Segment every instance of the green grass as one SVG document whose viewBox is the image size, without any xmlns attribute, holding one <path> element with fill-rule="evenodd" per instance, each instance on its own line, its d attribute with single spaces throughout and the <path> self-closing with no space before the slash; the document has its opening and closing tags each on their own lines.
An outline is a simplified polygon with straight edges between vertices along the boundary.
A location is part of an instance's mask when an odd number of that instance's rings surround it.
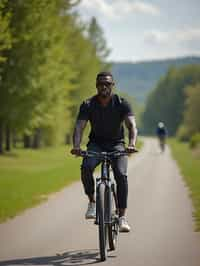
<svg viewBox="0 0 200 266">
<path fill-rule="evenodd" d="M 65 186 L 80 178 L 80 160 L 70 155 L 69 148 L 61 147 L 59 148 L 48 148 L 36 151 L 30 150 L 15 150 L 14 153 L 0 156 L 0 222 L 4 221 L 8 218 L 12 217 L 29 207 L 34 206 L 46 198 L 48 194 L 59 190 Z"/>
<path fill-rule="evenodd" d="M 139 138 L 138 138 L 136 146 L 136 147 L 140 152 L 141 147 L 142 149 L 143 144 L 142 140 Z"/>
<path fill-rule="evenodd" d="M 172 149 L 172 153 L 178 164 L 181 170 L 182 175 L 183 175 L 187 185 L 188 185 L 193 203 L 194 209 L 194 216 L 196 224 L 196 230 L 200 232 L 200 156 L 199 151 L 195 151 L 190 149 L 188 144 L 179 142 L 177 140 L 173 139 L 168 141 Z"/>
</svg>

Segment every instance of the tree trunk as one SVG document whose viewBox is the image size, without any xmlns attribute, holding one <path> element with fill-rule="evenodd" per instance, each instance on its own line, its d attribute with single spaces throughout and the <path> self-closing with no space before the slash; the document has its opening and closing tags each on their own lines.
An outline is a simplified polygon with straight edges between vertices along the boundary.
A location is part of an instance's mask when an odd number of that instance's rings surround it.
<svg viewBox="0 0 200 266">
<path fill-rule="evenodd" d="M 32 148 L 37 149 L 41 147 L 41 130 L 42 129 L 39 128 L 35 129 L 35 132 L 33 137 L 33 141 Z"/>
<path fill-rule="evenodd" d="M 31 148 L 31 137 L 25 134 L 24 135 L 23 140 L 24 144 L 24 148 Z"/>
<path fill-rule="evenodd" d="M 0 121 L 0 154 L 4 153 L 3 152 L 3 125 Z"/>
<path fill-rule="evenodd" d="M 10 128 L 9 125 L 6 125 L 6 148 L 5 146 L 6 151 L 10 151 L 11 149 L 11 137 L 9 136 L 11 136 L 10 132 Z"/>
<path fill-rule="evenodd" d="M 17 136 L 15 128 L 12 133 L 12 144 L 15 149 L 17 145 Z"/>
</svg>

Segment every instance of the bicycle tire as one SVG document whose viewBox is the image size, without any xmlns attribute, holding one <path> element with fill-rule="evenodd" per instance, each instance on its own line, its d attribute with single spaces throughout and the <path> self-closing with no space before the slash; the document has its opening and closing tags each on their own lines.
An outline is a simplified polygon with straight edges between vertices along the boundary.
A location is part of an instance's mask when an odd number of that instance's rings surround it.
<svg viewBox="0 0 200 266">
<path fill-rule="evenodd" d="M 111 216 L 112 214 L 111 221 L 112 222 L 108 227 L 108 237 L 109 247 L 111 251 L 116 249 L 118 233 L 119 232 L 118 217 L 116 213 L 117 209 L 118 209 L 117 198 L 115 192 L 115 190 L 111 191 Z"/>
<path fill-rule="evenodd" d="M 106 187 L 104 183 L 100 183 L 98 190 L 98 218 L 99 236 L 99 241 L 100 257 L 101 261 L 105 261 L 107 257 L 107 226 L 105 223 L 105 193 Z"/>
<path fill-rule="evenodd" d="M 163 153 L 165 149 L 165 143 L 163 142 L 160 143 L 160 148 Z"/>
</svg>

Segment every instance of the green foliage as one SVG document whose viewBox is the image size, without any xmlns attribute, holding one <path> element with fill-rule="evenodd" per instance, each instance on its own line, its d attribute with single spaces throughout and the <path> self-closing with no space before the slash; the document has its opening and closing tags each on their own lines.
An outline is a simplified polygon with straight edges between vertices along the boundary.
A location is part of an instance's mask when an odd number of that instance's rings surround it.
<svg viewBox="0 0 200 266">
<path fill-rule="evenodd" d="M 10 12 L 6 12 L 5 9 L 6 3 L 9 1 L 7 0 L 1 0 L 0 3 L 0 73 L 1 75 L 1 71 L 2 63 L 6 61 L 7 58 L 6 53 L 11 47 L 12 45 L 12 37 L 11 32 L 9 26 L 11 14 Z"/>
<path fill-rule="evenodd" d="M 2 127 L 2 121 L 4 114 L 4 109 L 5 105 L 4 100 L 5 102 L 5 96 L 9 95 L 8 94 L 7 91 L 3 90 L 3 75 L 2 73 L 4 68 L 7 61 L 8 53 L 12 46 L 13 42 L 12 33 L 10 27 L 11 12 L 10 11 L 6 11 L 6 6 L 8 2 L 7 0 L 1 0 L 0 3 L 0 127 Z"/>
<path fill-rule="evenodd" d="M 199 117 L 200 109 L 200 83 L 197 84 L 193 86 L 190 86 L 186 88 L 186 100 L 185 105 L 184 120 L 184 124 L 188 129 L 188 131 L 190 135 L 193 134 L 200 132 L 200 121 Z"/>
<path fill-rule="evenodd" d="M 122 92 L 118 90 L 117 89 L 117 94 L 124 98 L 129 102 L 131 106 L 136 120 L 137 128 L 140 128 L 141 126 L 141 116 L 143 111 L 143 107 L 140 103 L 139 105 L 138 103 L 132 95 L 128 95 L 127 93 Z"/>
<path fill-rule="evenodd" d="M 154 134 L 156 125 L 157 125 L 158 121 L 163 121 L 167 126 L 170 135 L 174 135 L 179 127 L 183 121 L 183 117 L 185 105 L 184 104 L 186 97 L 184 88 L 188 86 L 197 84 L 200 80 L 200 65 L 189 65 L 179 69 L 171 68 L 168 72 L 166 76 L 161 79 L 156 87 L 149 97 L 147 103 L 145 111 L 143 115 L 143 119 L 144 127 L 146 133 Z"/>
<path fill-rule="evenodd" d="M 107 48 L 106 40 L 105 40 L 103 31 L 99 25 L 95 17 L 92 17 L 92 18 L 88 26 L 88 35 L 90 40 L 93 45 L 95 52 L 96 56 L 100 58 L 102 62 L 103 63 L 106 58 L 109 54 L 110 53 L 110 49 Z"/>
<path fill-rule="evenodd" d="M 195 148 L 199 146 L 200 144 L 200 133 L 197 133 L 193 135 L 190 140 L 190 146 L 191 148 Z"/>
<path fill-rule="evenodd" d="M 187 127 L 185 125 L 181 124 L 180 127 L 179 127 L 176 135 L 179 140 L 182 141 L 189 141 L 190 137 L 189 131 Z"/>
</svg>

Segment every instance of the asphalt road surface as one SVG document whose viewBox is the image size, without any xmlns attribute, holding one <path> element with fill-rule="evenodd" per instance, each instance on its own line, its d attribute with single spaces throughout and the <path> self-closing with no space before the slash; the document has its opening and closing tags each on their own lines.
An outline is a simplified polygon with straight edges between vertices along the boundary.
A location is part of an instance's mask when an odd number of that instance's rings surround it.
<svg viewBox="0 0 200 266">
<path fill-rule="evenodd" d="M 144 266 L 200 266 L 200 234 L 194 231 L 194 222 L 192 216 L 192 206 L 185 186 L 175 162 L 172 158 L 168 147 L 164 153 L 160 153 L 156 140 L 148 139 L 140 153 L 133 156 L 129 162 L 129 189 L 128 220 L 132 229 L 130 233 L 120 233 L 117 250 L 109 253 L 108 260 L 101 263 L 105 265 Z M 37 265 L 44 266 L 48 265 L 59 266 L 86 265 L 99 263 L 98 242 L 97 226 L 91 221 L 85 221 L 84 216 L 87 203 L 81 184 L 77 182 L 71 186 L 49 197 L 49 200 L 37 207 L 26 211 L 21 215 L 0 225 L 0 265 Z"/>
</svg>

